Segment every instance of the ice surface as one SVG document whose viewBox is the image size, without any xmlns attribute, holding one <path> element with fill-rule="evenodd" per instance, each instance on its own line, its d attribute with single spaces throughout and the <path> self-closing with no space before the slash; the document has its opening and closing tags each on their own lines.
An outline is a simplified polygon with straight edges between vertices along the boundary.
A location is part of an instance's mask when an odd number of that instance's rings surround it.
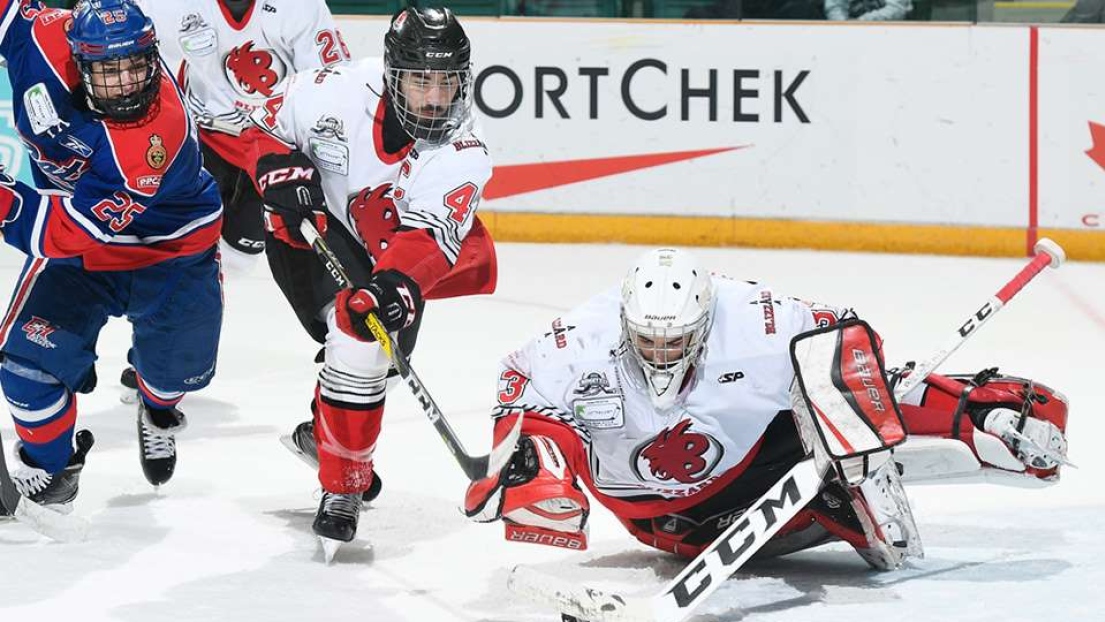
<svg viewBox="0 0 1105 622">
<path fill-rule="evenodd" d="M 130 338 L 127 323 L 113 320 L 101 336 L 98 391 L 80 398 L 78 424 L 96 432 L 75 511 L 93 521 L 90 539 L 82 544 L 53 544 L 16 523 L 0 523 L 0 620 L 307 622 L 317 620 L 420 621 L 557 621 L 560 616 L 522 602 L 504 590 L 508 568 L 523 562 L 559 576 L 631 593 L 653 590 L 681 569 L 679 561 L 636 544 L 601 507 L 593 509 L 592 550 L 578 554 L 504 542 L 500 525 L 471 525 L 458 510 L 467 481 L 402 385 L 392 392 L 376 459 L 385 489 L 362 519 L 358 538 L 327 567 L 309 527 L 318 501 L 315 475 L 277 441 L 308 415 L 316 347 L 302 332 L 262 264 L 249 276 L 227 277 L 227 312 L 218 375 L 210 388 L 184 400 L 191 427 L 179 440 L 180 461 L 174 481 L 157 492 L 145 483 L 139 467 L 133 407 L 119 403 L 116 383 Z M 1042 275 L 948 362 L 942 371 L 972 372 L 991 365 L 1052 385 L 1071 399 L 1070 457 L 1080 468 L 1066 470 L 1061 484 L 1041 490 L 980 485 L 928 486 L 909 489 L 928 556 L 899 573 L 873 574 L 846 546 L 825 548 L 751 566 L 715 593 L 696 620 L 785 622 L 887 620 L 1097 621 L 1105 619 L 1105 547 L 1102 543 L 1105 457 L 1100 445 L 1105 427 L 1105 265 L 1072 263 Z M 498 359 L 550 324 L 558 314 L 619 279 L 640 247 L 500 244 L 500 288 L 494 296 L 431 303 L 412 363 L 472 453 L 487 452 Z M 853 307 L 883 335 L 890 364 L 925 357 L 971 312 L 1018 270 L 1023 260 L 772 251 L 699 249 L 704 264 L 738 278 L 765 281 L 784 294 Z M 13 286 L 23 258 L 6 246 L 0 253 L 0 282 Z M 9 446 L 15 435 L 5 415 L 0 426 Z"/>
</svg>

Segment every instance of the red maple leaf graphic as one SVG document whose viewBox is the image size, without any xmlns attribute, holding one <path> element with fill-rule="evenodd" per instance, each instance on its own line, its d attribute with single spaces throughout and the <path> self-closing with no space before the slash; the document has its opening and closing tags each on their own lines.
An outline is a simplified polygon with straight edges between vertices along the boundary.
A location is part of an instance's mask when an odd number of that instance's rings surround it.
<svg viewBox="0 0 1105 622">
<path fill-rule="evenodd" d="M 1095 162 L 1100 168 L 1105 169 L 1105 126 L 1090 121 L 1089 126 L 1092 142 L 1091 148 L 1085 152 L 1087 156 Z"/>
</svg>

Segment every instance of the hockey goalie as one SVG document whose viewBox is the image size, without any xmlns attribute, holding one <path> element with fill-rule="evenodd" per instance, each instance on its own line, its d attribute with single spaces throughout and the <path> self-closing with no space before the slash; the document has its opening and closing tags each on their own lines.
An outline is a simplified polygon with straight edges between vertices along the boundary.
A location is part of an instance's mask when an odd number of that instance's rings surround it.
<svg viewBox="0 0 1105 622">
<path fill-rule="evenodd" d="M 781 296 L 765 285 L 712 276 L 685 251 L 662 249 L 647 253 L 631 267 L 621 286 L 599 295 L 552 323 L 550 330 L 504 359 L 498 386 L 495 435 L 501 441 L 520 415 L 523 433 L 507 466 L 468 486 L 465 513 L 478 522 L 503 521 L 507 540 L 585 550 L 590 496 L 612 511 L 631 534 L 647 545 L 685 557 L 696 557 L 797 463 L 811 454 L 826 474 L 819 494 L 758 551 L 760 556 L 781 555 L 835 541 L 847 541 L 873 568 L 890 571 L 923 551 L 902 480 L 979 477 L 1045 485 L 1056 482 L 1065 461 L 1067 404 L 1061 394 L 1039 383 L 986 370 L 972 375 L 934 375 L 897 401 L 892 386 L 911 370 L 885 371 L 878 336 L 852 312 Z"/>
</svg>

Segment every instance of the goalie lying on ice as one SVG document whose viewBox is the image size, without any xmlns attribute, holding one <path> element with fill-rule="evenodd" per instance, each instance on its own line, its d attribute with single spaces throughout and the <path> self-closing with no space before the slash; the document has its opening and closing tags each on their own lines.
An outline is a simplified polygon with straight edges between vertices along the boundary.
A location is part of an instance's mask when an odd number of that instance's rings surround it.
<svg viewBox="0 0 1105 622">
<path fill-rule="evenodd" d="M 466 515 L 481 523 L 502 519 L 508 540 L 586 549 L 589 502 L 578 481 L 644 544 L 683 556 L 696 556 L 810 451 L 828 470 L 821 493 L 760 550 L 760 555 L 781 555 L 837 540 L 847 541 L 876 569 L 891 569 L 923 551 L 901 480 L 1000 473 L 1024 482 L 1056 482 L 1065 454 L 1067 405 L 1061 395 L 1038 383 L 986 371 L 974 376 L 931 376 L 899 402 L 894 399 L 875 334 L 851 312 L 783 297 L 764 285 L 711 276 L 687 252 L 663 249 L 644 254 L 631 268 L 620 289 L 608 290 L 552 323 L 551 330 L 504 359 L 498 393 L 496 440 L 503 438 L 517 417 L 524 415 L 521 441 L 503 471 L 472 483 L 465 498 Z"/>
</svg>

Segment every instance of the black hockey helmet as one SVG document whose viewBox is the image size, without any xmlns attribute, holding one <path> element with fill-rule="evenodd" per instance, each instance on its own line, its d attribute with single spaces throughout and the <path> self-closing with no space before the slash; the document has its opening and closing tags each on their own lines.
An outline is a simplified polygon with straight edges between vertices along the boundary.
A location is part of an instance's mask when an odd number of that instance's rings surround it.
<svg viewBox="0 0 1105 622">
<path fill-rule="evenodd" d="M 387 92 L 400 122 L 411 137 L 434 143 L 446 142 L 468 126 L 471 117 L 472 95 L 472 73 L 470 59 L 470 41 L 452 11 L 444 7 L 406 7 L 394 15 L 385 38 L 385 63 Z"/>
</svg>

